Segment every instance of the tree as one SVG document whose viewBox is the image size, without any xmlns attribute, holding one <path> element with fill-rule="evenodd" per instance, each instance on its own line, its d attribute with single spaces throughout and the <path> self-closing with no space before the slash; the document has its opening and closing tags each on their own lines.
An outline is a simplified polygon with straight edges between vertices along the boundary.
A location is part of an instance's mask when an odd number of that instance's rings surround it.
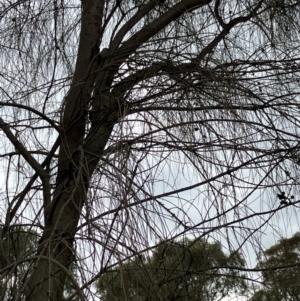
<svg viewBox="0 0 300 301">
<path fill-rule="evenodd" d="M 298 232 L 290 238 L 284 238 L 260 255 L 258 267 L 263 269 L 262 274 L 264 286 L 262 289 L 257 291 L 252 298 L 253 301 L 260 300 L 266 301 L 271 300 L 287 300 L 285 301 L 294 300 L 300 300 L 300 286 L 298 280 L 300 276 L 300 233 Z"/>
<path fill-rule="evenodd" d="M 33 231 L 29 231 L 25 228 L 17 226 L 11 229 L 2 236 L 2 242 L 0 246 L 0 270 L 7 266 L 11 266 L 11 269 L 7 270 L 6 269 L 6 273 L 1 274 L 0 281 L 0 299 L 3 300 L 12 300 L 17 297 L 22 280 L 30 268 L 29 262 L 23 261 L 28 255 L 33 253 L 37 245 L 37 233 Z M 3 232 L 3 227 L 1 230 L 1 235 Z"/>
<path fill-rule="evenodd" d="M 221 237 L 228 250 L 242 248 L 247 241 L 255 248 L 259 246 L 259 230 L 267 224 L 271 226 L 276 212 L 296 205 L 299 201 L 290 197 L 298 195 L 297 174 L 299 163 L 299 5 L 297 0 L 250 0 L 240 1 L 210 0 L 35 0 L 1 1 L 0 7 L 1 27 L 0 59 L 1 151 L 1 221 L 4 239 L 12 226 L 27 226 L 41 235 L 36 252 L 23 258 L 32 268 L 32 273 L 23 275 L 19 296 L 27 301 L 48 300 L 61 300 L 64 294 L 66 281 L 71 281 L 76 291 L 73 297 L 88 301 L 93 295 L 92 285 L 109 267 L 148 251 L 156 241 L 180 238 L 191 235 Z M 79 266 L 79 280 L 74 279 L 69 268 L 75 261 Z M 11 273 L 14 268 L 6 264 L 0 273 Z M 276 195 L 284 198 L 282 206 Z"/>
<path fill-rule="evenodd" d="M 39 237 L 37 233 L 25 227 L 16 226 L 11 228 L 10 230 L 6 232 L 4 237 L 2 237 L 2 242 L 0 246 L 0 270 L 10 265 L 12 269 L 4 269 L 7 271 L 1 275 L 0 282 L 0 296 L 1 300 L 18 300 L 21 286 L 24 278 L 32 273 L 32 267 L 26 259 L 28 257 L 35 253 L 38 243 Z M 74 292 L 74 288 L 71 282 L 67 281 L 65 286 L 64 293 L 65 297 L 72 295 Z M 70 269 L 75 278 L 77 270 L 74 262 L 69 269 Z M 2 236 L 3 233 L 3 228 L 0 230 Z"/>
<path fill-rule="evenodd" d="M 100 299 L 105 301 L 118 300 L 146 300 L 150 301 L 155 300 L 221 300 L 225 297 L 229 296 L 231 292 L 242 293 L 246 290 L 246 283 L 243 279 L 243 274 L 229 268 L 234 267 L 244 267 L 244 260 L 239 252 L 233 252 L 227 255 L 223 251 L 219 242 L 212 243 L 208 243 L 203 240 L 188 240 L 177 242 L 162 242 L 154 251 L 152 256 L 147 260 L 142 257 L 133 258 L 133 260 L 122 264 L 109 271 L 100 278 L 97 286 Z"/>
</svg>

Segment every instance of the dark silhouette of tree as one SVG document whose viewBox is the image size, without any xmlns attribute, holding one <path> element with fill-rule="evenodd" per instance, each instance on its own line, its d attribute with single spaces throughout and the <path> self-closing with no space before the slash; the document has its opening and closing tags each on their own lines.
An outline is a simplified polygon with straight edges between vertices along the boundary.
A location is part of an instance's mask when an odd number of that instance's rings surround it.
<svg viewBox="0 0 300 301">
<path fill-rule="evenodd" d="M 159 300 L 220 300 L 225 297 L 230 296 L 231 292 L 243 294 L 247 287 L 246 282 L 242 279 L 244 275 L 231 268 L 244 267 L 244 259 L 237 251 L 230 254 L 225 254 L 222 249 L 220 243 L 208 243 L 203 240 L 191 240 L 187 239 L 186 241 L 161 243 L 154 251 L 152 256 L 146 260 L 144 257 L 137 257 L 110 270 L 100 278 L 97 287 L 101 300 L 107 301 L 118 300 L 146 300 L 150 301 Z"/>
<path fill-rule="evenodd" d="M 0 299 L 3 300 L 17 300 L 19 296 L 17 295 L 20 293 L 19 288 L 22 284 L 22 281 L 30 268 L 30 265 L 28 261 L 22 261 L 32 255 L 36 248 L 38 239 L 37 233 L 33 231 L 29 231 L 25 228 L 18 226 L 16 227 L 12 227 L 9 232 L 8 230 L 2 238 L 2 242 L 0 246 L 0 270 L 5 269 L 1 275 L 0 282 Z M 10 266 L 9 270 L 4 268 Z M 1 235 L 3 232 L 3 227 L 1 230 Z"/>
<path fill-rule="evenodd" d="M 264 301 L 279 300 L 293 300 L 295 301 L 300 300 L 300 287 L 299 283 L 300 271 L 300 233 L 298 232 L 290 238 L 283 238 L 276 244 L 272 246 L 260 255 L 258 267 L 263 269 L 262 274 L 264 286 L 263 288 L 257 291 L 251 299 L 252 301 L 256 301 L 260 300 Z"/>
<path fill-rule="evenodd" d="M 1 275 L 0 284 L 0 296 L 1 300 L 18 300 L 22 297 L 20 294 L 23 280 L 26 276 L 31 274 L 33 270 L 27 258 L 34 255 L 38 245 L 39 235 L 35 232 L 26 227 L 15 226 L 9 229 L 2 238 L 2 242 L 0 250 L 0 269 L 4 269 L 4 273 Z M 74 287 L 71 281 L 67 279 L 64 289 L 64 297 L 66 298 L 74 293 Z M 74 263 L 69 267 L 72 277 L 76 279 L 77 268 Z M 3 227 L 1 230 L 1 234 L 3 234 Z"/>
<path fill-rule="evenodd" d="M 12 227 L 27 227 L 40 235 L 37 248 L 14 265 L 3 265 L 0 274 L 11 273 L 25 262 L 33 268 L 31 273 L 22 274 L 18 294 L 27 301 L 62 300 L 67 281 L 71 282 L 75 292 L 69 299 L 93 300 L 93 283 L 116 263 L 125 262 L 150 250 L 156 241 L 181 239 L 185 237 L 222 237 L 222 244 L 229 250 L 243 250 L 246 242 L 259 249 L 261 227 L 274 225 L 277 211 L 297 210 L 299 153 L 299 31 L 299 0 L 247 0 L 243 1 L 205 0 L 44 0 L 37 1 L 17 0 L 0 2 L 0 95 L 1 163 L 0 218 L 3 241 Z M 69 267 L 75 263 L 78 268 L 78 281 L 73 277 Z M 277 195 L 286 197 L 281 205 Z"/>
</svg>

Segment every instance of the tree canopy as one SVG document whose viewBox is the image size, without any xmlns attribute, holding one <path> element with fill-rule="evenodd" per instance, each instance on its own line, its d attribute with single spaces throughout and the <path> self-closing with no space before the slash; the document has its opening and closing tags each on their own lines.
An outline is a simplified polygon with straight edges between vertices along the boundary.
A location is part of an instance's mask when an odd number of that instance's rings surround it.
<svg viewBox="0 0 300 301">
<path fill-rule="evenodd" d="M 30 264 L 25 260 L 28 256 L 32 256 L 36 248 L 38 239 L 37 233 L 33 231 L 29 231 L 23 227 L 18 226 L 14 227 L 2 237 L 3 232 L 3 228 L 0 229 L 1 234 L 0 235 L 2 239 L 0 246 L 0 270 L 1 270 L 8 266 L 11 266 L 11 268 L 6 270 L 1 274 L 0 281 L 0 299 L 5 301 L 6 300 L 13 300 L 14 298 L 18 298 L 19 288 L 25 276 L 28 272 L 30 268 Z"/>
<path fill-rule="evenodd" d="M 225 250 L 245 252 L 249 247 L 257 253 L 261 244 L 261 231 L 272 228 L 274 233 L 292 217 L 297 219 L 299 196 L 300 57 L 299 52 L 300 36 L 300 5 L 298 0 L 63 0 L 17 0 L 0 2 L 0 170 L 0 221 L 2 246 L 12 228 L 22 227 L 39 234 L 40 238 L 32 254 L 24 253 L 21 262 L 1 265 L 0 276 L 11 274 L 25 263 L 32 268 L 32 272 L 23 274 L 17 294 L 26 301 L 62 301 L 67 281 L 71 281 L 75 293 L 68 299 L 91 300 L 96 296 L 92 285 L 116 264 L 124 262 L 155 249 L 156 241 L 178 241 L 187 237 L 220 238 Z M 70 268 L 75 262 L 78 267 L 78 279 L 72 276 Z"/>
<path fill-rule="evenodd" d="M 201 300 L 205 301 L 220 300 L 225 297 L 230 296 L 231 292 L 243 294 L 246 289 L 246 283 L 243 279 L 243 273 L 236 272 L 235 268 L 240 267 L 244 267 L 245 262 L 243 258 L 239 253 L 235 251 L 230 254 L 224 253 L 219 242 L 210 243 L 197 239 L 193 240 L 185 239 L 187 240 L 176 242 L 162 242 L 154 249 L 153 253 L 149 258 L 141 257 L 135 257 L 130 261 L 122 263 L 110 270 L 100 278 L 97 284 L 98 293 L 102 301 L 123 300 L 143 301 L 166 300 Z"/>
<path fill-rule="evenodd" d="M 283 238 L 276 244 L 266 250 L 260 255 L 258 267 L 259 268 L 263 269 L 262 274 L 264 287 L 255 293 L 251 300 L 254 301 L 269 301 L 273 300 L 276 301 L 282 300 L 289 301 L 291 300 L 296 301 L 300 300 L 300 286 L 299 282 L 300 272 L 300 233 L 298 232 L 290 238 Z"/>
<path fill-rule="evenodd" d="M 33 266 L 28 262 L 27 258 L 34 255 L 38 246 L 39 236 L 35 231 L 31 230 L 27 227 L 16 226 L 12 228 L 4 234 L 3 229 L 0 229 L 0 233 L 5 235 L 2 239 L 0 247 L 0 269 L 5 271 L 1 274 L 0 283 L 0 299 L 4 301 L 17 300 L 21 297 L 21 289 L 23 280 L 33 272 Z M 64 300 L 75 292 L 73 282 L 67 279 L 64 289 Z M 70 273 L 74 279 L 78 279 L 76 275 L 78 271 L 74 262 L 69 268 Z M 6 268 L 10 266 L 12 267 L 10 269 Z"/>
</svg>

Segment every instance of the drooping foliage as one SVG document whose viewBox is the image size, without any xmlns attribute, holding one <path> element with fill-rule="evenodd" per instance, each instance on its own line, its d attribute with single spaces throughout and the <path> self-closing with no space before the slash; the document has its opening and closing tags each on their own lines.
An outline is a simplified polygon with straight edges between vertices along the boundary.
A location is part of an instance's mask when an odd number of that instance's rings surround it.
<svg viewBox="0 0 300 301">
<path fill-rule="evenodd" d="M 28 301 L 52 300 L 61 301 L 65 294 L 66 281 L 71 281 L 74 293 L 69 299 L 88 300 L 94 298 L 93 283 L 115 265 L 147 252 L 156 241 L 175 241 L 186 237 L 219 238 L 227 250 L 252 251 L 261 248 L 261 231 L 292 226 L 286 221 L 298 218 L 299 189 L 300 67 L 300 5 L 298 0 L 80 0 L 17 0 L 0 2 L 0 203 L 0 225 L 3 229 L 3 241 L 11 228 L 28 227 L 41 235 L 33 254 L 24 253 L 24 259 L 33 272 L 22 274 L 18 293 Z M 1 270 L 12 275 L 16 267 L 5 262 Z M 76 262 L 79 279 L 71 278 L 70 268 Z"/>
</svg>

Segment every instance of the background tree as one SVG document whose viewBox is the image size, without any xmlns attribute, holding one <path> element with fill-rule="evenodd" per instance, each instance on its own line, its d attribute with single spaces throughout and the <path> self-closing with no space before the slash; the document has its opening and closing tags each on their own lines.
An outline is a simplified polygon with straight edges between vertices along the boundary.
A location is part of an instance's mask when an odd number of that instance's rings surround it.
<svg viewBox="0 0 300 301">
<path fill-rule="evenodd" d="M 22 286 L 22 281 L 28 272 L 30 266 L 28 261 L 22 261 L 32 254 L 36 248 L 38 237 L 36 232 L 32 231 L 28 231 L 25 227 L 16 226 L 7 231 L 2 238 L 3 231 L 3 227 L 1 230 L 1 234 L 2 240 L 0 246 L 0 270 L 8 266 L 12 266 L 10 269 L 6 269 L 4 273 L 1 273 L 0 280 L 0 300 L 17 300 L 20 290 L 18 289 Z"/>
<path fill-rule="evenodd" d="M 7 231 L 2 239 L 0 247 L 0 269 L 6 271 L 0 275 L 0 296 L 1 300 L 19 300 L 22 284 L 22 282 L 26 276 L 32 274 L 32 267 L 26 259 L 34 254 L 38 245 L 39 236 L 35 231 L 29 230 L 25 227 L 16 226 Z M 74 292 L 74 288 L 71 281 L 67 280 L 64 289 L 64 297 L 71 296 Z M 77 269 L 74 262 L 69 269 L 76 280 Z M 3 227 L 0 232 L 3 234 Z M 7 269 L 10 265 L 11 269 Z"/>
<path fill-rule="evenodd" d="M 278 223 L 276 211 L 290 212 L 298 202 L 299 132 L 299 0 L 249 0 L 241 1 L 207 0 L 39 0 L 0 1 L 0 58 L 1 198 L 0 216 L 4 239 L 12 226 L 25 226 L 41 235 L 35 254 L 27 254 L 23 261 L 32 266 L 32 274 L 25 273 L 18 293 L 29 301 L 62 300 L 66 281 L 71 281 L 76 292 L 70 299 L 90 300 L 94 296 L 92 285 L 109 267 L 150 250 L 156 241 L 171 240 L 187 237 L 222 237 L 222 244 L 229 250 L 243 250 L 247 244 L 260 249 L 260 229 Z M 75 262 L 79 265 L 77 282 L 68 268 Z M 16 266 L 5 265 L 0 273 L 11 273 Z"/>
<path fill-rule="evenodd" d="M 284 300 L 288 301 L 291 300 L 295 301 L 300 300 L 300 285 L 298 280 L 300 276 L 300 233 L 298 232 L 290 238 L 284 238 L 261 254 L 259 260 L 258 268 L 263 269 L 262 276 L 263 278 L 264 288 L 256 292 L 252 298 L 253 301 L 260 300 L 264 301 L 279 300 Z"/>
<path fill-rule="evenodd" d="M 221 300 L 225 297 L 230 296 L 231 292 L 243 294 L 246 289 L 246 282 L 242 279 L 244 275 L 231 268 L 244 267 L 245 261 L 239 253 L 234 251 L 230 254 L 224 253 L 219 242 L 212 243 L 208 243 L 203 240 L 191 240 L 187 239 L 179 242 L 170 242 L 162 243 L 153 251 L 153 255 L 146 260 L 144 257 L 137 257 L 110 270 L 100 278 L 97 287 L 100 299 L 105 301 L 118 300 L 204 300 Z"/>
</svg>

